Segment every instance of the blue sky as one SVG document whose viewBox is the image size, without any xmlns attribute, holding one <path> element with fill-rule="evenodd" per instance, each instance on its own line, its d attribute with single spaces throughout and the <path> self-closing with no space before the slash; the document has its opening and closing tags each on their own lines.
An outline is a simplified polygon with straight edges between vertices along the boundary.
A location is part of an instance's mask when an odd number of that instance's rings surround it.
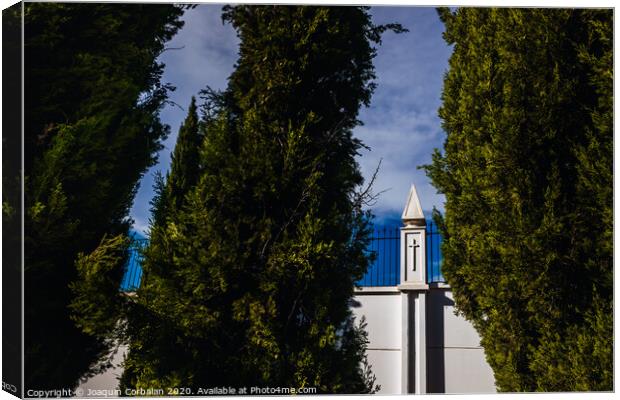
<svg viewBox="0 0 620 400">
<path fill-rule="evenodd" d="M 369 179 L 381 159 L 381 166 L 374 192 L 386 190 L 372 209 L 379 222 L 398 219 L 402 211 L 411 183 L 415 183 L 424 211 L 431 210 L 434 206 L 443 211 L 443 196 L 437 194 L 422 170 L 418 170 L 417 166 L 429 163 L 433 149 L 442 147 L 445 135 L 436 112 L 439 107 L 443 76 L 446 71 L 451 50 L 442 39 L 443 26 L 434 8 L 422 7 L 372 7 L 371 12 L 375 24 L 398 22 L 408 29 L 408 33 L 400 34 L 386 33 L 375 60 L 377 87 L 370 107 L 361 110 L 359 118 L 365 124 L 354 129 L 354 134 L 370 147 L 372 151 L 364 151 L 358 159 L 364 176 Z M 231 26 L 221 24 L 221 5 L 201 5 L 185 13 L 185 27 L 166 45 L 179 50 L 168 50 L 159 57 L 166 66 L 162 80 L 176 86 L 177 90 L 170 95 L 170 100 L 183 108 L 167 104 L 161 114 L 162 121 L 171 126 L 171 134 L 164 144 L 165 148 L 160 152 L 158 164 L 149 170 L 143 179 L 130 214 L 135 221 L 134 228 L 143 233 L 148 228 L 149 202 L 153 195 L 153 175 L 155 171 L 167 171 L 179 127 L 186 114 L 185 110 L 191 98 L 207 85 L 217 89 L 224 89 L 237 57 L 238 39 Z"/>
</svg>

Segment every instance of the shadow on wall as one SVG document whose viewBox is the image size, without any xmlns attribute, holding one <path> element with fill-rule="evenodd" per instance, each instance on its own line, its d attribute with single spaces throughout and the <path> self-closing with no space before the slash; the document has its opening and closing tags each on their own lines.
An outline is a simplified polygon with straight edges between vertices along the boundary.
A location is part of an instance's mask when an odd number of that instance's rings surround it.
<svg viewBox="0 0 620 400">
<path fill-rule="evenodd" d="M 427 302 L 427 393 L 445 393 L 446 388 L 445 381 L 445 349 L 444 345 L 445 341 L 445 313 L 450 312 L 454 305 L 454 301 L 446 296 L 446 290 L 430 290 Z"/>
</svg>

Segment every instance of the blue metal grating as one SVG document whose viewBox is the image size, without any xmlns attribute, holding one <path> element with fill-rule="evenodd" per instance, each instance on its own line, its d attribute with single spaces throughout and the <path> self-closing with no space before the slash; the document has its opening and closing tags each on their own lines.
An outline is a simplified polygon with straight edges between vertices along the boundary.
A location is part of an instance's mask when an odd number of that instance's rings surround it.
<svg viewBox="0 0 620 400">
<path fill-rule="evenodd" d="M 427 221 L 426 240 L 426 251 L 427 273 L 427 283 L 440 282 L 445 282 L 441 269 L 443 258 L 441 250 L 442 237 L 435 223 L 431 221 Z"/>
<path fill-rule="evenodd" d="M 369 267 L 363 278 L 356 283 L 361 287 L 395 286 L 400 283 L 400 227 L 393 226 L 377 228 L 372 233 L 370 243 L 367 252 L 375 254 L 375 259 Z M 442 238 L 435 223 L 427 220 L 426 243 L 427 283 L 438 282 L 445 282 L 441 269 L 442 260 L 441 247 Z M 142 271 L 141 266 L 143 250 L 148 243 L 148 239 L 133 239 L 129 249 L 129 257 L 125 267 L 125 273 L 121 282 L 120 291 L 132 292 L 139 288 L 142 277 Z"/>
<path fill-rule="evenodd" d="M 400 231 L 399 227 L 385 227 L 376 229 L 372 232 L 370 244 L 367 250 L 370 253 L 374 253 L 375 259 L 369 266 L 367 272 L 361 280 L 356 283 L 360 286 L 370 287 L 383 286 L 395 286 L 399 284 L 400 280 Z"/>
<path fill-rule="evenodd" d="M 132 292 L 137 290 L 140 286 L 142 275 L 142 270 L 141 266 L 143 250 L 146 246 L 148 242 L 147 239 L 133 239 L 129 247 L 129 256 L 125 268 L 125 272 L 121 281 L 120 290 L 126 292 Z"/>
<path fill-rule="evenodd" d="M 382 227 L 373 231 L 368 249 L 369 252 L 374 252 L 376 258 L 373 263 L 369 266 L 367 271 L 363 278 L 357 282 L 357 285 L 364 287 L 391 286 L 397 286 L 400 282 L 400 227 Z M 442 239 L 435 223 L 427 220 L 426 243 L 427 282 L 445 282 L 444 278 L 441 272 L 441 265 L 443 258 L 441 252 L 441 243 Z"/>
</svg>

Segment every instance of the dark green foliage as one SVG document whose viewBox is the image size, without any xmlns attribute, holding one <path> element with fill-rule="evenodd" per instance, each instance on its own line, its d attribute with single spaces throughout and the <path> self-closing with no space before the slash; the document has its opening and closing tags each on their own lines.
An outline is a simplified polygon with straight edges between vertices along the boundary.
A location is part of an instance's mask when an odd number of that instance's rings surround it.
<svg viewBox="0 0 620 400">
<path fill-rule="evenodd" d="M 435 186 L 447 196 L 443 228 L 444 276 L 453 288 L 458 309 L 473 322 L 481 336 L 487 358 L 494 371 L 498 388 L 505 391 L 613 390 L 612 230 L 613 226 L 612 126 L 613 116 L 613 27 L 611 10 L 535 9 L 485 9 L 463 8 L 454 13 L 441 9 L 440 14 L 446 25 L 445 40 L 455 47 L 445 81 L 440 113 L 447 136 L 443 153 L 437 151 L 427 171 Z"/>
<path fill-rule="evenodd" d="M 192 97 L 187 116 L 179 131 L 176 145 L 172 157 L 171 169 L 165 181 L 161 175 L 156 176 L 155 189 L 156 195 L 152 203 L 152 226 L 161 226 L 166 224 L 167 213 L 174 212 L 182 207 L 185 195 L 195 186 L 199 177 L 199 155 L 203 137 L 199 129 L 199 120 L 195 98 Z"/>
<path fill-rule="evenodd" d="M 184 197 L 187 192 L 196 185 L 199 175 L 199 152 L 202 141 L 202 137 L 199 133 L 199 125 L 195 98 L 192 98 L 189 108 L 188 115 L 186 119 L 180 128 L 176 145 L 172 158 L 171 173 L 168 180 L 170 191 L 170 205 L 173 209 L 177 209 L 181 208 Z"/>
<path fill-rule="evenodd" d="M 21 87 L 22 77 L 22 9 L 23 3 L 19 2 L 2 10 L 2 147 L 2 301 L 2 364 L 4 368 L 2 374 L 3 390 L 12 389 L 15 396 L 21 396 L 23 392 L 22 378 L 23 364 L 22 345 L 23 331 L 21 321 L 23 308 L 21 306 L 23 292 L 21 283 L 22 271 L 22 252 L 21 248 L 22 226 L 22 181 L 21 177 L 22 159 L 22 134 L 23 122 L 21 113 L 23 100 Z"/>
<path fill-rule="evenodd" d="M 81 319 L 73 317 L 79 327 L 86 333 L 98 337 L 104 341 L 109 341 L 110 347 L 116 344 L 112 339 L 119 335 L 118 318 L 109 318 L 113 315 L 122 316 L 125 304 L 124 299 L 118 295 L 120 281 L 124 271 L 117 267 L 127 260 L 129 240 L 124 234 L 111 238 L 103 238 L 99 246 L 89 255 L 79 254 L 76 264 L 78 280 L 69 285 L 75 297 L 69 307 L 75 315 L 82 315 Z"/>
<path fill-rule="evenodd" d="M 164 44 L 180 27 L 181 7 L 162 5 L 27 3 L 25 7 L 25 265 L 25 364 L 26 388 L 41 389 L 74 387 L 81 376 L 100 370 L 95 362 L 109 351 L 108 343 L 95 336 L 83 333 L 70 318 L 68 306 L 73 297 L 68 284 L 78 278 L 75 262 L 79 252 L 91 253 L 106 234 L 114 236 L 126 233 L 131 223 L 127 217 L 139 180 L 146 169 L 155 163 L 155 155 L 168 131 L 158 118 L 158 114 L 167 97 L 169 87 L 160 83 L 163 66 L 154 61 L 164 49 Z"/>
<path fill-rule="evenodd" d="M 374 47 L 385 27 L 373 26 L 366 10 L 358 7 L 238 7 L 225 7 L 224 19 L 233 25 L 241 38 L 240 57 L 225 93 L 205 92 L 204 137 L 199 161 L 200 177 L 191 190 L 184 184 L 183 169 L 174 165 L 166 184 L 160 184 L 160 195 L 173 185 L 179 185 L 178 199 L 184 199 L 183 204 L 154 222 L 143 266 L 146 279 L 136 296 L 137 303 L 126 319 L 131 345 L 121 384 L 125 387 L 188 387 L 239 386 L 317 387 L 320 393 L 364 393 L 374 389 L 372 375 L 363 365 L 366 337 L 362 327 L 354 324 L 349 305 L 355 281 L 361 278 L 367 267 L 368 215 L 361 211 L 361 200 L 355 192 L 363 180 L 354 158 L 362 144 L 351 136 L 360 106 L 369 103 L 372 90 Z M 160 196 L 155 203 L 155 212 L 173 202 Z M 175 151 L 186 145 L 180 137 Z"/>
</svg>

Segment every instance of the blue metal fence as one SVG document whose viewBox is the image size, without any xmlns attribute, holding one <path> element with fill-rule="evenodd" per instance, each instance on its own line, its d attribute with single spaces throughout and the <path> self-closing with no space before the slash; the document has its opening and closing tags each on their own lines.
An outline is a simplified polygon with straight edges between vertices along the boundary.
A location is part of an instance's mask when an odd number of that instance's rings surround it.
<svg viewBox="0 0 620 400">
<path fill-rule="evenodd" d="M 399 284 L 400 280 L 400 231 L 399 227 L 383 227 L 372 232 L 370 244 L 367 250 L 370 253 L 374 253 L 375 259 L 369 267 L 365 275 L 358 283 L 359 286 L 364 286 L 368 287 L 375 286 L 394 286 Z"/>
<path fill-rule="evenodd" d="M 362 287 L 395 286 L 400 283 L 400 227 L 384 227 L 373 231 L 368 251 L 375 253 L 375 260 L 369 267 L 365 275 L 357 284 Z M 442 239 L 435 223 L 431 221 L 427 221 L 426 232 L 426 247 L 427 281 L 428 283 L 445 281 L 441 271 L 442 256 L 440 247 Z"/>
<path fill-rule="evenodd" d="M 367 251 L 374 253 L 375 257 L 363 278 L 356 283 L 361 287 L 395 286 L 400 283 L 400 227 L 393 226 L 375 229 L 372 234 L 370 244 Z M 445 282 L 441 270 L 442 256 L 440 247 L 442 239 L 435 223 L 427 220 L 426 240 L 427 244 L 426 249 L 427 277 L 428 283 L 437 282 Z M 142 278 L 142 271 L 141 266 L 143 250 L 148 243 L 148 239 L 133 239 L 129 249 L 129 257 L 125 267 L 125 273 L 122 280 L 120 290 L 128 292 L 135 291 L 140 285 Z"/>
<path fill-rule="evenodd" d="M 120 290 L 126 292 L 132 292 L 137 290 L 140 285 L 142 277 L 142 270 L 141 266 L 143 250 L 149 241 L 146 239 L 133 239 L 129 247 L 129 256 L 125 268 L 125 272 L 121 282 Z"/>
<path fill-rule="evenodd" d="M 427 221 L 426 232 L 426 251 L 427 273 L 427 283 L 440 282 L 445 282 L 441 269 L 443 258 L 441 250 L 442 237 L 436 225 L 433 221 Z"/>
</svg>

